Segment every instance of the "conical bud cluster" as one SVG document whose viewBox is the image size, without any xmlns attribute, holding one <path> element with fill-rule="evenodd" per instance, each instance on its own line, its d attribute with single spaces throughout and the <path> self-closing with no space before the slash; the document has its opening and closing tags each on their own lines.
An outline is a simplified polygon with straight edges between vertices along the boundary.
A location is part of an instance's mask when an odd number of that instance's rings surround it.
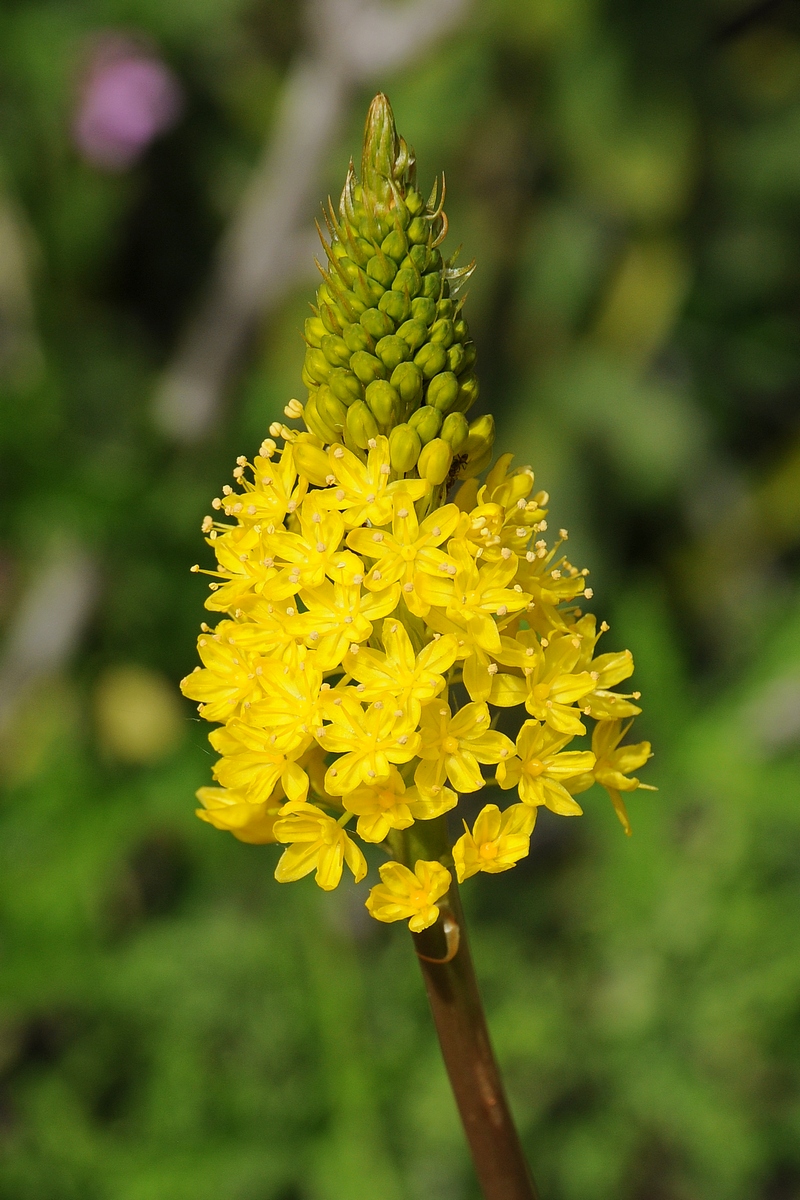
<svg viewBox="0 0 800 1200">
<path fill-rule="evenodd" d="M 342 443 L 363 459 L 372 439 L 382 433 L 390 438 L 392 470 L 398 474 L 423 477 L 435 485 L 476 474 L 490 462 L 494 428 L 484 420 L 479 429 L 470 426 L 465 416 L 477 399 L 476 350 L 463 314 L 464 286 L 474 269 L 443 258 L 440 247 L 447 233 L 444 178 L 434 186 L 427 202 L 417 187 L 415 154 L 398 134 L 388 99 L 382 94 L 375 97 L 367 116 L 360 182 L 351 163 L 337 212 L 331 202 L 325 212 L 327 235 L 321 231 L 326 257 L 313 315 L 305 321 L 306 353 L 302 379 L 309 392 L 303 415 L 307 429 L 325 444 Z"/>
</svg>

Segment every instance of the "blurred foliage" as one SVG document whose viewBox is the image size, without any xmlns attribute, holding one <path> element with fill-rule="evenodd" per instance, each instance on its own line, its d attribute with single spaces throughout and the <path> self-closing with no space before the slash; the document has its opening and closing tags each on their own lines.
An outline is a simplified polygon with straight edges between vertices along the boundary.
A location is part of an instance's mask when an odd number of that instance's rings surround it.
<svg viewBox="0 0 800 1200">
<path fill-rule="evenodd" d="M 532 859 L 511 873 L 466 887 L 480 977 L 516 1111 L 546 1200 L 789 1200 L 800 1195 L 800 779 L 800 632 L 797 571 L 800 540 L 800 18 L 789 2 L 745 8 L 739 0 L 638 4 L 628 0 L 477 0 L 462 31 L 385 85 L 426 179 L 446 167 L 451 228 L 480 263 L 469 302 L 484 388 L 481 403 L 499 416 L 499 442 L 530 462 L 553 497 L 551 524 L 570 526 L 575 559 L 592 567 L 597 607 L 636 656 L 659 794 L 632 800 L 633 839 L 598 800 L 580 822 L 539 822 Z M 5 488 L 0 563 L 0 619 L 10 620 L 39 559 L 57 535 L 81 539 L 101 562 L 101 599 L 69 678 L 47 681 L 28 694 L 0 748 L 0 1199 L 12 1200 L 456 1200 L 477 1195 L 410 948 L 401 930 L 369 926 L 356 892 L 277 887 L 272 849 L 244 846 L 194 821 L 192 791 L 208 780 L 210 758 L 191 708 L 178 708 L 176 681 L 191 668 L 203 590 L 186 568 L 198 558 L 200 520 L 239 453 L 252 451 L 299 385 L 304 288 L 262 329 L 214 439 L 189 449 L 171 445 L 151 427 L 150 396 L 210 268 L 211 254 L 268 134 L 288 65 L 303 46 L 299 6 L 286 0 L 73 0 L 14 0 L 0 10 L 0 450 Z M 82 67 L 93 38 L 109 28 L 142 36 L 165 57 L 187 94 L 183 119 L 128 172 L 105 174 L 80 160 L 69 135 Z M 367 97 L 359 96 L 328 169 L 333 190 L 357 141 Z"/>
</svg>

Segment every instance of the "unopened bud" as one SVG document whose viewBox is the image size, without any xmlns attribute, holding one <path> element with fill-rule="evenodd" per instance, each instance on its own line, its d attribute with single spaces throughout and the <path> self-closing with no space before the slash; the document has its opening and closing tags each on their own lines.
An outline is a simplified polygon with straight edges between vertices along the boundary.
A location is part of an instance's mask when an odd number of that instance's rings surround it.
<svg viewBox="0 0 800 1200">
<path fill-rule="evenodd" d="M 469 427 L 466 417 L 460 412 L 451 412 L 444 420 L 440 435 L 452 448 L 454 455 L 459 455 L 466 445 L 469 434 Z"/>
<path fill-rule="evenodd" d="M 444 413 L 450 412 L 456 403 L 459 393 L 459 381 L 451 371 L 443 371 L 433 378 L 429 384 L 426 398 L 427 403 L 435 407 Z"/>
<path fill-rule="evenodd" d="M 303 418 L 308 430 L 324 442 L 332 442 L 337 440 L 336 430 L 330 426 L 319 412 L 317 402 L 319 391 L 311 393 L 304 407 Z M 274 436 L 280 436 L 274 424 L 269 430 Z"/>
<path fill-rule="evenodd" d="M 315 396 L 318 416 L 335 432 L 340 433 L 343 429 L 346 416 L 347 408 L 336 396 L 329 386 L 322 386 Z"/>
<path fill-rule="evenodd" d="M 398 419 L 400 408 L 400 397 L 396 389 L 389 383 L 384 380 L 378 380 L 369 384 L 366 390 L 366 402 L 379 425 L 387 427 L 391 427 Z"/>
<path fill-rule="evenodd" d="M 319 487 L 325 487 L 330 473 L 330 464 L 328 456 L 323 449 L 304 439 L 304 435 L 301 434 L 294 447 L 294 461 L 299 472 L 308 478 L 311 483 Z"/>
<path fill-rule="evenodd" d="M 389 445 L 391 464 L 393 469 L 400 474 L 404 474 L 412 469 L 417 463 L 422 448 L 422 444 L 416 431 L 408 424 L 396 425 L 389 435 Z"/>
<path fill-rule="evenodd" d="M 421 370 L 413 362 L 401 362 L 393 371 L 391 377 L 391 384 L 398 392 L 405 412 L 410 413 L 418 406 L 422 397 L 423 387 L 423 380 Z"/>
<path fill-rule="evenodd" d="M 475 375 L 471 375 L 462 376 L 459 382 L 459 391 L 456 406 L 457 410 L 466 413 L 473 406 L 479 395 L 479 381 Z"/>
<path fill-rule="evenodd" d="M 420 368 L 425 378 L 430 380 L 445 369 L 447 362 L 446 350 L 441 345 L 428 342 L 416 353 L 414 360 Z"/>
<path fill-rule="evenodd" d="M 453 451 L 449 444 L 441 438 L 435 438 L 422 448 L 420 453 L 417 468 L 420 476 L 435 486 L 444 482 L 449 472 L 453 457 Z"/>
<path fill-rule="evenodd" d="M 353 372 L 344 368 L 338 368 L 331 371 L 328 381 L 328 385 L 336 397 L 347 407 L 356 400 L 363 399 L 364 391 L 363 385 Z"/>
<path fill-rule="evenodd" d="M 409 419 L 409 424 L 417 433 L 423 445 L 427 444 L 438 435 L 442 424 L 442 414 L 436 409 L 426 404 L 416 410 Z"/>
<path fill-rule="evenodd" d="M 368 405 L 363 401 L 357 401 L 347 409 L 346 424 L 346 430 L 349 437 L 356 446 L 363 450 L 367 449 L 370 440 L 376 438 L 379 432 L 376 421 Z"/>
</svg>

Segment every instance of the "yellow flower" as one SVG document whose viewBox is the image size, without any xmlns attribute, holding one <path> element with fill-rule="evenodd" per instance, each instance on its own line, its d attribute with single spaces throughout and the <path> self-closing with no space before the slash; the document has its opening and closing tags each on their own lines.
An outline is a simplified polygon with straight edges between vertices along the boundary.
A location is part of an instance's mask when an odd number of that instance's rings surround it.
<svg viewBox="0 0 800 1200">
<path fill-rule="evenodd" d="M 338 822 L 312 805 L 307 803 L 294 805 L 289 813 L 276 821 L 274 829 L 276 840 L 290 844 L 281 857 L 274 872 L 277 882 L 294 882 L 316 869 L 315 881 L 324 890 L 333 890 L 340 881 L 344 863 L 349 867 L 357 884 L 367 874 L 367 865 L 362 853 Z"/>
<path fill-rule="evenodd" d="M 328 507 L 343 510 L 346 527 L 353 528 L 368 522 L 374 526 L 386 525 L 392 517 L 392 494 L 401 487 L 414 502 L 425 495 L 429 489 L 428 482 L 420 479 L 406 479 L 390 482 L 391 469 L 388 439 L 382 434 L 371 442 L 366 464 L 342 445 L 333 445 L 329 451 L 330 468 L 337 485 L 320 493 L 321 499 Z"/>
<path fill-rule="evenodd" d="M 495 764 L 514 754 L 514 745 L 506 735 L 490 729 L 491 718 L 486 704 L 473 702 L 464 706 L 453 718 L 449 705 L 435 699 L 423 707 L 420 720 L 419 764 L 415 774 L 415 783 L 425 792 L 442 785 L 446 777 L 456 792 L 473 792 L 483 787 L 484 782 L 478 763 Z"/>
<path fill-rule="evenodd" d="M 270 526 L 278 527 L 285 519 L 288 513 L 295 511 L 306 493 L 308 481 L 297 473 L 292 445 L 287 444 L 275 462 L 266 456 L 257 456 L 251 468 L 244 458 L 240 458 L 234 476 L 244 489 L 242 493 L 233 492 L 230 487 L 223 488 L 223 497 L 212 504 L 215 509 L 222 509 L 227 516 L 233 516 L 245 525 L 260 523 L 268 532 Z M 249 466 L 253 476 L 252 481 L 246 478 L 245 471 Z"/>
<path fill-rule="evenodd" d="M 620 794 L 621 791 L 632 791 L 642 788 L 646 790 L 656 790 L 653 786 L 642 783 L 636 778 L 629 778 L 630 774 L 644 765 L 652 755 L 650 742 L 644 741 L 634 745 L 618 746 L 633 722 L 624 725 L 621 720 L 598 722 L 593 733 L 592 744 L 596 760 L 592 773 L 594 780 L 602 785 L 611 799 L 618 817 L 627 835 L 631 834 L 630 822 L 625 804 Z"/>
<path fill-rule="evenodd" d="M 279 573 L 266 555 L 262 542 L 262 533 L 260 527 L 237 526 L 221 536 L 207 539 L 213 546 L 219 569 L 202 573 L 216 576 L 225 582 L 211 584 L 212 591 L 204 606 L 213 611 L 233 611 L 241 607 L 247 607 L 264 594 L 276 600 L 292 595 L 294 589 L 287 579 L 279 577 Z"/>
<path fill-rule="evenodd" d="M 399 584 L 377 593 L 362 593 L 360 586 L 335 583 L 326 580 L 318 587 L 301 591 L 299 597 L 307 610 L 298 614 L 292 606 L 287 625 L 288 630 L 303 640 L 308 647 L 317 651 L 318 661 L 323 670 L 332 670 L 340 664 L 349 646 L 366 640 L 372 635 L 372 622 L 395 610 L 399 596 Z"/>
<path fill-rule="evenodd" d="M 279 782 L 288 798 L 294 801 L 305 799 L 308 789 L 308 777 L 297 761 L 312 741 L 311 735 L 289 752 L 275 750 L 275 735 L 269 731 L 255 728 L 238 720 L 212 732 L 208 737 L 212 745 L 222 756 L 214 766 L 214 777 L 226 788 L 245 793 L 250 802 L 259 803 L 267 800 Z"/>
<path fill-rule="evenodd" d="M 525 804 L 512 805 L 502 813 L 496 805 L 491 804 L 484 807 L 475 821 L 472 832 L 464 821 L 465 832 L 453 846 L 453 856 L 459 883 L 479 872 L 498 873 L 509 869 L 529 853 L 531 834 L 535 824 L 537 810 Z"/>
<path fill-rule="evenodd" d="M 422 795 L 416 787 L 406 788 L 405 782 L 397 769 L 392 767 L 388 776 L 357 788 L 347 793 L 343 800 L 346 810 L 358 815 L 357 832 L 364 841 L 376 843 L 383 842 L 391 828 L 401 829 L 410 827 L 415 820 L 434 819 L 457 805 L 457 796 L 450 789 L 441 788 L 434 794 Z"/>
<path fill-rule="evenodd" d="M 361 528 L 352 530 L 347 537 L 347 544 L 361 555 L 377 559 L 376 565 L 369 571 L 365 581 L 366 588 L 376 590 L 400 581 L 403 591 L 403 597 L 410 611 L 419 616 L 424 616 L 430 607 L 421 597 L 415 582 L 416 573 L 431 574 L 455 573 L 456 568 L 452 558 L 437 548 L 452 535 L 460 516 L 457 508 L 453 503 L 437 509 L 420 524 L 409 492 L 404 486 L 393 495 L 392 534 L 381 530 Z"/>
<path fill-rule="evenodd" d="M 463 539 L 471 553 L 487 562 L 493 562 L 508 556 L 509 552 L 519 555 L 524 554 L 531 534 L 546 515 L 546 510 L 541 506 L 549 500 L 546 492 L 539 492 L 532 500 L 527 499 L 533 487 L 534 477 L 529 467 L 519 468 L 509 474 L 508 469 L 513 458 L 513 454 L 503 454 L 487 476 L 485 485 L 479 488 L 476 480 L 468 480 L 459 490 L 454 500 L 463 513 L 457 536 Z"/>
<path fill-rule="evenodd" d="M 382 637 L 385 653 L 356 646 L 344 657 L 343 668 L 360 683 L 356 690 L 364 701 L 387 700 L 394 699 L 399 707 L 404 707 L 418 716 L 421 702 L 429 700 L 439 694 L 445 686 L 444 675 L 453 664 L 458 649 L 456 639 L 451 636 L 440 637 L 428 643 L 416 657 L 408 634 L 398 619 L 389 617 L 383 622 Z"/>
<path fill-rule="evenodd" d="M 413 871 L 399 863 L 391 861 L 378 868 L 382 883 L 373 887 L 365 903 L 368 910 L 375 919 L 388 923 L 409 918 L 409 928 L 414 932 L 420 932 L 435 923 L 439 915 L 439 909 L 435 903 L 448 892 L 452 879 L 450 872 L 437 861 L 418 860 Z"/>
<path fill-rule="evenodd" d="M 360 559 L 349 551 L 340 549 L 344 531 L 344 519 L 340 513 L 327 511 L 322 505 L 319 492 L 311 492 L 306 497 L 299 511 L 300 532 L 279 530 L 262 538 L 263 548 L 270 564 L 281 566 L 278 579 L 289 584 L 295 590 L 318 587 L 327 576 L 336 581 L 347 584 L 359 583 L 363 580 L 364 567 Z"/>
<path fill-rule="evenodd" d="M 205 630 L 198 639 L 198 652 L 204 664 L 203 668 L 196 667 L 193 672 L 181 681 L 180 687 L 186 697 L 200 702 L 199 713 L 205 719 L 211 721 L 223 721 L 241 712 L 243 706 L 260 697 L 261 657 L 249 653 L 237 643 L 238 626 L 233 621 L 222 621 L 214 631 Z"/>
<path fill-rule="evenodd" d="M 444 609 L 446 617 L 465 628 L 471 641 L 489 653 L 500 651 L 500 636 L 495 616 L 502 621 L 508 615 L 526 608 L 530 596 L 506 586 L 515 578 L 518 560 L 512 555 L 480 570 L 464 544 L 451 539 L 447 550 L 458 565 L 454 578 L 439 578 L 420 573 L 415 580 L 415 588 L 424 603 Z"/>
<path fill-rule="evenodd" d="M 572 740 L 572 736 L 561 734 L 530 719 L 524 723 L 517 737 L 517 756 L 498 765 L 497 778 L 500 787 L 505 790 L 518 786 L 520 801 L 531 806 L 545 805 L 554 812 L 564 815 L 579 815 L 583 811 L 564 786 L 562 781 L 578 776 L 592 769 L 596 757 L 589 751 L 563 751 L 563 747 Z"/>
<path fill-rule="evenodd" d="M 273 659 L 262 666 L 260 678 L 263 697 L 251 705 L 247 717 L 247 723 L 268 730 L 271 736 L 271 745 L 277 750 L 289 752 L 302 743 L 307 746 L 315 728 L 320 725 L 330 694 L 330 689 L 322 690 L 323 674 L 313 653 L 307 652 L 304 658 L 292 664 Z"/>
<path fill-rule="evenodd" d="M 418 752 L 419 734 L 414 732 L 415 722 L 405 711 L 391 702 L 376 701 L 365 710 L 354 698 L 355 689 L 347 688 L 337 695 L 329 712 L 331 723 L 317 732 L 317 741 L 325 750 L 342 755 L 328 769 L 325 778 L 325 787 L 331 795 L 346 796 L 358 786 L 389 775 L 391 765 L 410 762 Z"/>
<path fill-rule="evenodd" d="M 271 797 L 260 803 L 252 803 L 241 793 L 221 788 L 202 787 L 195 793 L 204 807 L 195 811 L 198 817 L 218 829 L 229 831 L 240 841 L 252 844 L 266 844 L 276 842 L 274 827 L 283 799 Z"/>
<path fill-rule="evenodd" d="M 586 731 L 573 705 L 594 688 L 594 683 L 588 671 L 573 672 L 580 655 L 581 642 L 579 637 L 558 636 L 544 646 L 532 631 L 523 631 L 513 640 L 505 639 L 498 657 L 501 662 L 522 668 L 524 679 L 506 675 L 495 675 L 489 702 L 501 706 L 516 705 L 524 700 L 527 711 L 538 720 L 545 722 L 558 732 L 574 736 Z"/>
</svg>

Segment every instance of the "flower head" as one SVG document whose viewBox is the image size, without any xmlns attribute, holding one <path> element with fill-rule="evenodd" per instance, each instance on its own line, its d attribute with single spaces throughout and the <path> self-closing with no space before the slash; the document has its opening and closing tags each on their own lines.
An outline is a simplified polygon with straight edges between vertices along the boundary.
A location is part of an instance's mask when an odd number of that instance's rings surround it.
<svg viewBox="0 0 800 1200">
<path fill-rule="evenodd" d="M 644 786 L 634 774 L 650 755 L 649 743 L 620 746 L 640 696 L 613 690 L 634 670 L 629 651 L 596 652 L 605 626 L 576 606 L 591 596 L 585 574 L 565 557 L 566 530 L 547 543 L 546 493 L 534 490 L 533 471 L 503 454 L 490 469 L 495 424 L 489 414 L 467 421 L 478 390 L 462 288 L 471 271 L 441 257 L 446 220 L 435 194 L 429 202 L 417 191 L 413 152 L 396 133 L 386 97 L 377 98 L 368 121 L 361 182 L 349 173 L 338 210 L 329 207 L 322 283 L 304 328 L 306 401 L 291 399 L 283 412 L 298 428 L 276 421 L 251 462 L 243 455 L 201 527 L 214 557 L 207 608 L 220 615 L 215 629 L 204 624 L 197 646 L 202 662 L 180 685 L 204 718 L 220 724 L 210 735 L 217 787 L 200 789 L 200 819 L 245 841 L 283 843 L 275 878 L 284 883 L 313 872 L 322 889 L 336 887 L 346 864 L 358 883 L 368 870 L 358 842 L 390 847 L 396 860 L 384 865 L 366 907 L 380 921 L 407 919 L 415 932 L 434 924 L 451 879 L 445 815 L 463 795 L 496 785 L 519 796 L 505 811 L 487 804 L 451 851 L 458 880 L 508 869 L 527 853 L 539 806 L 565 816 L 582 813 L 575 797 L 599 782 L 629 830 L 622 794 Z M 592 749 L 573 746 L 593 721 Z"/>
</svg>

